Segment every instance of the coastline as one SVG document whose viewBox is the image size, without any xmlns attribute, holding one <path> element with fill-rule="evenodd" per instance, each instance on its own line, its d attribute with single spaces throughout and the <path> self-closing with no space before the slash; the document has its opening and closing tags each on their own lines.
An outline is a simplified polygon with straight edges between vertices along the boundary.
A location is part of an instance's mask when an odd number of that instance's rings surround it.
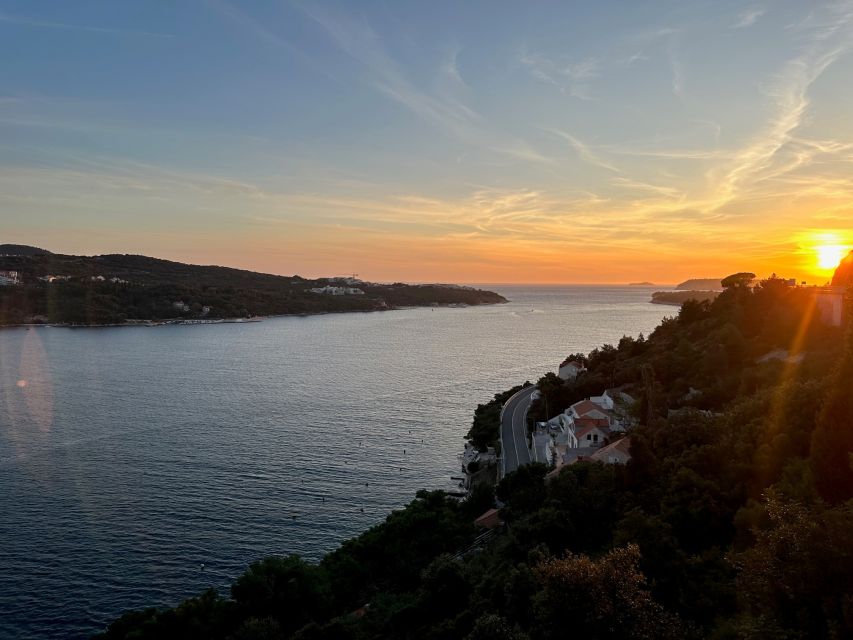
<svg viewBox="0 0 853 640">
<path fill-rule="evenodd" d="M 204 319 L 205 318 L 178 318 L 155 320 L 130 319 L 122 323 L 99 323 L 85 324 L 63 323 L 32 323 L 0 324 L 0 330 L 16 328 L 65 328 L 74 329 L 143 327 L 147 328 L 164 326 L 197 325 L 237 324 L 261 322 L 267 319 L 290 317 L 306 317 L 352 313 L 370 313 L 407 310 L 433 308 L 466 308 L 474 306 L 488 306 L 509 303 L 505 300 L 498 302 L 486 302 L 477 304 L 461 303 L 435 303 L 427 305 L 388 306 L 381 308 L 366 310 L 352 310 L 326 311 L 311 313 L 300 313 L 278 314 L 260 316 Z"/>
</svg>

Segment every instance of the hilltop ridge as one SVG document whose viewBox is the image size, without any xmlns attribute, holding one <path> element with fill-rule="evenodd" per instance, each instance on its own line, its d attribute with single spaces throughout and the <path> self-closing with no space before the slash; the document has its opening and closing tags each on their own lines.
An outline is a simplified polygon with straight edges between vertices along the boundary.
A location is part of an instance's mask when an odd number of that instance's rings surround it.
<svg viewBox="0 0 853 640">
<path fill-rule="evenodd" d="M 355 311 L 374 311 L 415 306 L 502 304 L 506 299 L 494 292 L 448 284 L 412 285 L 401 283 L 381 284 L 362 281 L 352 277 L 308 278 L 261 273 L 227 267 L 194 265 L 138 255 L 119 255 L 79 256 L 47 253 L 0 255 L 0 270 L 17 272 L 17 285 L 0 287 L 0 324 L 47 323 L 86 325 L 123 324 L 132 321 L 157 322 L 167 320 L 190 321 Z"/>
<path fill-rule="evenodd" d="M 52 252 L 34 246 L 14 244 L 0 244 L 0 256 L 22 256 L 45 255 L 50 255 Z"/>
</svg>

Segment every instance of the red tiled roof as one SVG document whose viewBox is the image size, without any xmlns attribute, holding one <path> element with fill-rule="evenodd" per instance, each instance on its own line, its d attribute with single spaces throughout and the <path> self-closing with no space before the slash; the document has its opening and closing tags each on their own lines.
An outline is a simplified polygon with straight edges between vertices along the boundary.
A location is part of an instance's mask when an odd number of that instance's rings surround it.
<svg viewBox="0 0 853 640">
<path fill-rule="evenodd" d="M 492 529 L 504 523 L 500 518 L 498 509 L 492 508 L 485 512 L 474 521 L 474 525 L 488 529 Z"/>
<path fill-rule="evenodd" d="M 613 452 L 618 452 L 623 454 L 630 458 L 630 437 L 624 437 L 619 440 L 608 445 L 600 449 L 590 457 L 597 460 L 607 461 L 607 456 Z"/>
<path fill-rule="evenodd" d="M 571 408 L 579 415 L 582 416 L 593 411 L 597 411 L 607 415 L 607 411 L 603 408 L 590 400 L 586 399 L 573 404 Z"/>
<path fill-rule="evenodd" d="M 602 435 L 606 437 L 609 433 L 609 429 L 605 428 L 595 425 L 588 425 L 578 430 L 575 434 L 576 438 L 579 440 L 584 436 L 594 430 L 599 431 Z"/>
<path fill-rule="evenodd" d="M 609 428 L 610 422 L 605 418 L 595 418 L 584 417 L 573 420 L 576 427 L 584 428 L 589 427 L 597 427 L 603 430 Z"/>
</svg>

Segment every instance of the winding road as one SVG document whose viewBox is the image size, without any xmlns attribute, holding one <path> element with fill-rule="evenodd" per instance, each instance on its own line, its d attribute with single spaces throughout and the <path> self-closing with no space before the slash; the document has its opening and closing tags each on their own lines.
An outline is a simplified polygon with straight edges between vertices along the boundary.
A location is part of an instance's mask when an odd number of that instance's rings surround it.
<svg viewBox="0 0 853 640">
<path fill-rule="evenodd" d="M 531 462 L 531 457 L 527 442 L 527 434 L 526 417 L 532 401 L 531 397 L 537 388 L 534 384 L 521 390 L 509 398 L 502 408 L 500 419 L 501 423 L 500 429 L 502 458 L 501 471 L 501 477 L 515 471 L 518 467 Z"/>
</svg>

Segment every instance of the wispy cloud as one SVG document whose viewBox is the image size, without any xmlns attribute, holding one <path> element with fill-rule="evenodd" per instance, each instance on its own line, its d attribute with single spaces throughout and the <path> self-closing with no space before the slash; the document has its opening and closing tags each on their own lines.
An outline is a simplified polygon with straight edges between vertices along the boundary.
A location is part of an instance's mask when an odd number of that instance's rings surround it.
<svg viewBox="0 0 853 640">
<path fill-rule="evenodd" d="M 737 20 L 731 25 L 731 28 L 738 29 L 745 28 L 753 25 L 766 13 L 766 9 L 761 7 L 752 7 L 742 12 L 737 16 Z"/>
<path fill-rule="evenodd" d="M 809 90 L 813 84 L 830 66 L 853 47 L 853 2 L 834 5 L 832 10 L 820 15 L 813 14 L 800 27 L 804 40 L 801 52 L 786 62 L 779 73 L 765 87 L 765 92 L 775 103 L 773 113 L 762 131 L 750 143 L 739 150 L 734 161 L 721 179 L 719 195 L 722 203 L 727 202 L 734 197 L 740 188 L 779 173 L 772 168 L 778 154 L 783 151 L 803 122 L 810 104 Z"/>
<path fill-rule="evenodd" d="M 547 131 L 552 134 L 559 137 L 568 142 L 579 158 L 591 165 L 618 173 L 622 173 L 617 167 L 602 158 L 591 150 L 589 146 L 574 136 L 566 132 L 555 129 L 548 129 Z"/>
<path fill-rule="evenodd" d="M 513 137 L 490 126 L 484 117 L 461 97 L 448 90 L 435 94 L 417 85 L 381 44 L 382 40 L 365 18 L 357 18 L 316 5 L 298 5 L 303 12 L 320 26 L 342 52 L 347 54 L 364 69 L 367 81 L 375 90 L 411 111 L 426 122 L 468 144 L 476 145 L 482 149 L 514 157 L 522 160 L 549 164 L 553 161 L 538 152 L 526 141 Z M 459 73 L 456 61 L 457 51 L 439 70 L 453 77 L 462 89 L 466 86 Z"/>
<path fill-rule="evenodd" d="M 249 34 L 255 39 L 275 50 L 286 52 L 299 59 L 315 71 L 327 78 L 337 83 L 341 83 L 340 79 L 306 52 L 259 21 L 228 0 L 204 0 L 209 8 Z"/>
<path fill-rule="evenodd" d="M 575 61 L 571 60 L 559 61 L 554 60 L 540 53 L 522 51 L 517 60 L 532 76 L 545 83 L 555 87 L 565 94 L 583 100 L 590 100 L 589 82 L 600 76 L 602 61 L 597 57 L 588 57 Z"/>
<path fill-rule="evenodd" d="M 666 52 L 671 74 L 671 85 L 673 94 L 681 100 L 685 100 L 685 72 L 679 50 L 679 45 L 677 36 L 671 36 L 666 47 Z"/>
<path fill-rule="evenodd" d="M 52 29 L 73 30 L 107 35 L 124 36 L 135 36 L 161 38 L 173 38 L 173 34 L 107 27 L 102 27 L 38 20 L 20 16 L 13 16 L 6 14 L 0 13 L 0 23 L 12 24 L 26 27 Z"/>
</svg>

